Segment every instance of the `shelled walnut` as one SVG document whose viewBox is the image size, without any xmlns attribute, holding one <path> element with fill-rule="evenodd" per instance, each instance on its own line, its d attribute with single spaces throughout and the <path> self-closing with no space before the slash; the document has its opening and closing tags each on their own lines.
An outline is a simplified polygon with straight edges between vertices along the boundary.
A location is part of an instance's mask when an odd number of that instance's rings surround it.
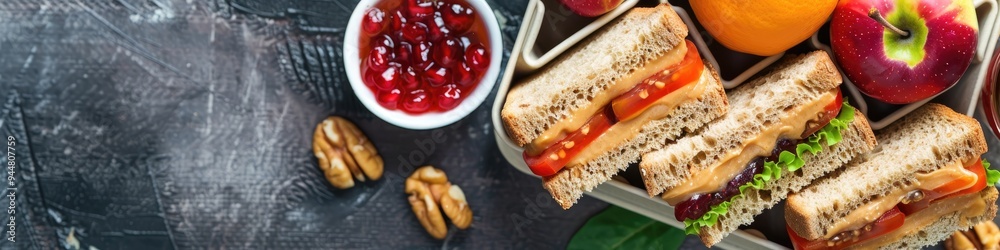
<svg viewBox="0 0 1000 250">
<path fill-rule="evenodd" d="M 313 140 L 313 151 L 326 178 L 333 186 L 343 190 L 354 186 L 354 181 L 377 180 L 382 177 L 384 166 L 383 160 L 375 148 L 362 131 L 349 121 L 341 117 L 333 116 L 321 122 L 315 129 Z"/>
<path fill-rule="evenodd" d="M 946 240 L 945 247 L 950 250 L 992 249 L 1000 249 L 1000 228 L 992 221 L 985 221 L 968 230 L 956 232 Z"/>
<path fill-rule="evenodd" d="M 447 234 L 447 226 L 444 221 L 444 215 L 459 229 L 467 229 L 471 224 L 473 216 L 463 191 L 456 185 L 452 185 L 448 180 L 446 175 L 442 170 L 429 166 L 423 166 L 415 171 L 405 182 L 405 192 L 409 195 L 408 199 L 416 216 L 423 227 L 436 239 L 444 239 Z"/>
</svg>

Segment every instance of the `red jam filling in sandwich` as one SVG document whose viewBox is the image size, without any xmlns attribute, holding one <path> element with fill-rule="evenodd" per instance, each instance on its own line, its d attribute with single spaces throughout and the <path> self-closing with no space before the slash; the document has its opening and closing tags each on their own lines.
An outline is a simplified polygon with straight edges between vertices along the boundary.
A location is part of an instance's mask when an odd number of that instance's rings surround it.
<svg viewBox="0 0 1000 250">
<path fill-rule="evenodd" d="M 682 101 L 699 96 L 703 89 L 696 88 L 702 77 L 705 68 L 693 42 L 685 40 L 683 44 L 674 50 L 686 50 L 679 62 L 670 64 L 661 70 L 650 72 L 648 76 L 609 101 L 591 114 L 584 114 L 590 117 L 583 123 L 551 128 L 544 134 L 527 145 L 523 155 L 525 161 L 534 174 L 545 177 L 553 175 L 567 166 L 579 165 L 591 158 L 611 144 L 616 144 L 606 137 L 623 137 L 636 133 L 643 124 L 642 120 L 659 119 L 664 117 Z M 571 121 L 585 117 L 571 117 Z M 657 115 L 649 115 L 655 109 Z"/>
<path fill-rule="evenodd" d="M 789 112 L 777 122 L 764 129 L 761 134 L 745 143 L 744 148 L 728 155 L 717 166 L 694 173 L 683 183 L 663 194 L 662 198 L 675 207 L 675 218 L 680 221 L 698 220 L 714 206 L 718 205 L 741 193 L 739 188 L 745 184 L 752 181 L 754 176 L 763 172 L 765 162 L 778 162 L 781 151 L 796 152 L 796 146 L 825 126 L 840 113 L 844 101 L 838 87 L 816 98 L 813 102 L 803 104 Z"/>
<path fill-rule="evenodd" d="M 790 227 L 786 226 L 795 249 L 839 249 L 871 243 L 872 239 L 901 237 L 915 230 L 920 229 L 936 220 L 939 216 L 966 208 L 972 214 L 981 213 L 982 207 L 975 206 L 977 197 L 958 197 L 979 192 L 987 187 L 987 177 L 985 167 L 980 159 L 973 162 L 956 162 L 928 173 L 917 174 L 916 181 L 898 190 L 870 201 L 841 218 L 827 230 L 827 234 L 818 239 L 808 240 L 800 236 Z M 950 198 L 956 198 L 955 205 L 947 209 L 939 209 L 930 214 L 921 213 L 930 206 Z M 974 199 L 969 201 L 957 201 L 957 199 Z"/>
</svg>

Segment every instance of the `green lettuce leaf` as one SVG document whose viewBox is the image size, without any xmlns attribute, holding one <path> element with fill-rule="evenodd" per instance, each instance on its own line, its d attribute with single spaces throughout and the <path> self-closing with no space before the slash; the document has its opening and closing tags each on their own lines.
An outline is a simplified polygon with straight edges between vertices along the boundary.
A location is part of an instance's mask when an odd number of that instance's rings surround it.
<svg viewBox="0 0 1000 250">
<path fill-rule="evenodd" d="M 985 170 L 987 178 L 987 185 L 991 186 L 995 186 L 998 181 L 999 179 L 1000 181 L 1000 171 L 995 170 L 990 168 L 990 164 L 987 160 L 983 159 L 982 164 Z"/>
<path fill-rule="evenodd" d="M 831 147 L 843 140 L 842 133 L 855 118 L 855 109 L 845 100 L 840 113 L 825 126 L 801 143 L 796 146 L 795 153 L 784 151 L 780 153 L 777 162 L 765 162 L 763 170 L 760 174 L 756 174 L 751 181 L 739 187 L 740 194 L 734 196 L 729 200 L 713 206 L 701 217 L 697 219 L 688 219 L 684 220 L 686 234 L 698 234 L 700 228 L 713 226 L 718 222 L 718 218 L 727 213 L 732 200 L 742 196 L 748 188 L 762 189 L 773 180 L 781 178 L 782 172 L 786 170 L 790 173 L 798 170 L 806 164 L 802 158 L 807 152 L 814 155 L 822 151 L 822 142 Z M 1000 178 L 1000 171 L 995 171 L 995 181 Z"/>
</svg>

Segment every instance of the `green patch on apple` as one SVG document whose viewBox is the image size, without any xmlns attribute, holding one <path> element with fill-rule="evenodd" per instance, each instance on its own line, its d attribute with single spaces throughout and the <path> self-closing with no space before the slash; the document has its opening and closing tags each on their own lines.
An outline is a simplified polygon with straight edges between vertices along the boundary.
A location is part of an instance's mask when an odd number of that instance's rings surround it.
<svg viewBox="0 0 1000 250">
<path fill-rule="evenodd" d="M 897 6 L 893 11 L 889 12 L 886 18 L 889 23 L 895 24 L 895 27 L 907 33 L 906 35 L 898 34 L 890 29 L 885 29 L 883 36 L 885 53 L 891 59 L 902 61 L 906 63 L 912 69 L 924 60 L 925 54 L 924 48 L 927 41 L 928 28 L 924 19 L 919 17 L 914 6 L 906 1 L 897 1 Z"/>
</svg>

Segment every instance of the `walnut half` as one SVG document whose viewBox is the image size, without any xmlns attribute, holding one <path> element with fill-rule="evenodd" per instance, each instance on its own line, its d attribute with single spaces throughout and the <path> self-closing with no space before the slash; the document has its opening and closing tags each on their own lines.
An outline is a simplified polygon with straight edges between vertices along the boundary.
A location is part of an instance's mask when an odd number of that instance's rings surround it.
<svg viewBox="0 0 1000 250">
<path fill-rule="evenodd" d="M 472 219 L 472 212 L 467 203 L 464 193 L 458 185 L 451 185 L 448 191 L 447 195 L 442 196 L 441 201 L 441 207 L 453 224 L 460 229 L 466 229 L 471 225 Z"/>
<path fill-rule="evenodd" d="M 354 181 L 377 180 L 383 175 L 384 164 L 383 160 L 371 142 L 352 122 L 340 117 L 334 116 L 326 119 L 316 127 L 313 139 L 313 151 L 326 178 L 333 186 L 342 189 L 354 187 Z"/>
<path fill-rule="evenodd" d="M 1000 248 L 1000 228 L 992 221 L 985 221 L 975 226 L 971 230 L 961 231 L 957 231 L 950 237 L 946 240 L 945 245 L 946 249 L 953 250 L 980 249 L 996 249 Z"/>
<path fill-rule="evenodd" d="M 405 192 L 410 195 L 408 199 L 418 220 L 431 236 L 437 239 L 444 239 L 447 234 L 447 229 L 442 211 L 457 228 L 462 229 L 468 228 L 471 224 L 473 216 L 462 190 L 456 185 L 451 184 L 442 170 L 429 166 L 425 166 L 416 170 L 405 182 Z"/>
</svg>

